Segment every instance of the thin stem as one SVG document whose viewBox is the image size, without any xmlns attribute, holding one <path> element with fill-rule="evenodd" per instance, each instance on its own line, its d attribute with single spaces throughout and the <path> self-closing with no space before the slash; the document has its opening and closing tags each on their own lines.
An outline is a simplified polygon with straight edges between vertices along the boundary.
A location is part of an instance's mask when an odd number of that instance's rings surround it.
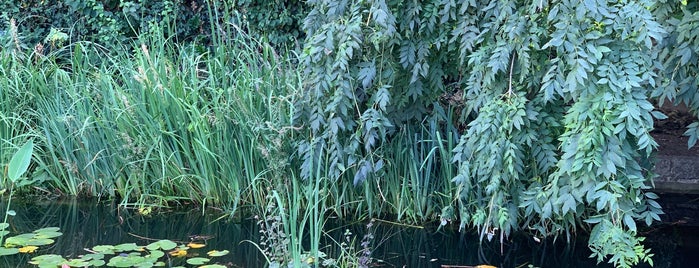
<svg viewBox="0 0 699 268">
<path fill-rule="evenodd" d="M 508 89 L 508 97 L 512 96 L 513 93 L 514 95 L 512 88 L 512 77 L 514 65 L 515 60 L 516 56 L 516 52 L 513 52 L 509 73 L 509 77 L 508 84 L 509 82 Z"/>
<path fill-rule="evenodd" d="M 7 222 L 8 218 L 8 211 L 9 213 L 12 198 L 14 185 L 11 185 L 10 188 L 10 194 L 8 199 L 8 203 L 6 208 L 4 217 L 3 224 L 4 226 Z M 3 245 L 5 233 L 0 230 L 0 245 Z"/>
</svg>

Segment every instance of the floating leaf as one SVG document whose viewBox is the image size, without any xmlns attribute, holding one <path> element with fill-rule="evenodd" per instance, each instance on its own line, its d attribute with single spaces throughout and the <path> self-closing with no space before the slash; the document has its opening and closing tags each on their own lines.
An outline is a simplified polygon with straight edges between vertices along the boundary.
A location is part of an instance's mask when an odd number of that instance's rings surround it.
<svg viewBox="0 0 699 268">
<path fill-rule="evenodd" d="M 15 248 L 12 248 L 0 247 L 0 256 L 13 255 L 19 253 L 19 249 Z"/>
<path fill-rule="evenodd" d="M 53 238 L 61 236 L 62 234 L 57 227 L 51 227 L 49 228 L 45 228 L 37 230 L 36 230 L 32 233 L 34 233 L 36 238 Z"/>
<path fill-rule="evenodd" d="M 87 261 L 88 265 L 85 266 L 99 267 L 103 266 L 107 263 L 102 259 L 95 259 Z"/>
<path fill-rule="evenodd" d="M 114 250 L 114 246 L 110 245 L 99 245 L 92 248 L 92 249 L 94 252 L 106 254 L 115 254 Z"/>
<path fill-rule="evenodd" d="M 229 251 L 227 250 L 220 251 L 216 250 L 212 250 L 212 251 L 207 252 L 207 255 L 211 257 L 218 257 L 223 256 L 229 253 Z"/>
<path fill-rule="evenodd" d="M 31 259 L 29 263 L 37 265 L 41 267 L 54 267 L 59 266 L 67 261 L 66 259 L 59 255 L 51 254 L 47 255 L 43 255 L 37 256 Z"/>
<path fill-rule="evenodd" d="M 68 267 L 85 267 L 89 265 L 89 262 L 86 261 L 81 259 L 72 259 L 62 264 Z M 102 261 L 103 263 L 105 262 L 103 261 Z"/>
<path fill-rule="evenodd" d="M 134 243 L 126 243 L 122 244 L 114 246 L 114 251 L 117 252 L 118 252 L 137 251 L 140 247 Z"/>
<path fill-rule="evenodd" d="M 174 257 L 183 257 L 187 255 L 187 250 L 177 249 L 170 252 L 169 251 L 169 255 L 173 256 Z"/>
<path fill-rule="evenodd" d="M 36 246 L 25 246 L 18 249 L 19 253 L 33 253 L 39 248 Z"/>
<path fill-rule="evenodd" d="M 120 254 L 120 256 L 116 256 L 110 259 L 108 263 L 107 264 L 108 266 L 119 267 L 124 267 L 141 266 L 147 263 L 145 258 L 141 256 L 134 255 L 130 255 L 122 256 Z"/>
<path fill-rule="evenodd" d="M 186 262 L 191 265 L 201 265 L 210 261 L 211 260 L 207 258 L 195 257 L 197 258 L 192 258 L 187 260 Z"/>
<path fill-rule="evenodd" d="M 168 240 L 161 240 L 154 242 L 146 246 L 147 249 L 150 250 L 162 249 L 163 250 L 170 250 L 174 249 L 177 245 L 175 242 Z"/>
<path fill-rule="evenodd" d="M 211 264 L 209 265 L 205 265 L 198 267 L 201 268 L 225 268 L 227 267 L 219 264 Z"/>
<path fill-rule="evenodd" d="M 191 242 L 187 244 L 187 246 L 194 249 L 201 248 L 207 246 L 204 244 L 197 243 Z"/>
<path fill-rule="evenodd" d="M 104 259 L 105 254 L 95 253 L 90 253 L 92 254 L 87 254 L 83 255 L 81 259 L 86 260 L 99 260 Z"/>
<path fill-rule="evenodd" d="M 149 255 L 146 256 L 149 258 L 153 258 L 158 259 L 164 256 L 166 254 L 162 251 L 158 250 L 153 250 L 155 251 L 151 251 Z"/>
</svg>

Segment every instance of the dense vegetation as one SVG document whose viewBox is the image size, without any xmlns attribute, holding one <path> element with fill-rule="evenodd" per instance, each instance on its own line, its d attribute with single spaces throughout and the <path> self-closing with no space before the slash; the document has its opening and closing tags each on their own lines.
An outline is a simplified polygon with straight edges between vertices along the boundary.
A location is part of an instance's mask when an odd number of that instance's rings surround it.
<svg viewBox="0 0 699 268">
<path fill-rule="evenodd" d="M 537 237 L 574 236 L 580 227 L 591 234 L 590 247 L 600 262 L 606 258 L 620 268 L 649 260 L 652 255 L 643 245 L 635 222 L 653 223 L 662 212 L 652 191 L 653 152 L 658 145 L 650 135 L 654 121 L 666 118 L 654 108 L 666 101 L 687 105 L 695 116 L 699 113 L 698 74 L 699 57 L 698 4 L 681 1 L 435 1 L 341 1 L 319 0 L 305 2 L 223 1 L 164 1 L 146 5 L 138 1 L 67 1 L 54 4 L 43 1 L 3 2 L 0 66 L 0 162 L 6 163 L 12 148 L 33 136 L 37 145 L 29 183 L 46 193 L 122 198 L 124 205 L 149 206 L 191 202 L 225 208 L 233 213 L 242 205 L 271 216 L 270 228 L 280 220 L 285 233 L 298 240 L 309 232 L 312 241 L 319 241 L 325 214 L 360 217 L 386 215 L 400 222 L 459 221 L 461 228 L 475 227 L 483 238 L 499 237 L 500 241 L 522 228 Z M 695 123 L 686 131 L 692 147 L 699 136 L 699 124 Z M 293 241 L 289 245 L 297 264 L 305 249 Z M 85 23 L 70 20 L 68 14 L 84 14 Z M 311 253 L 317 257 L 319 245 L 311 243 Z M 305 206 L 306 211 L 287 209 Z"/>
</svg>

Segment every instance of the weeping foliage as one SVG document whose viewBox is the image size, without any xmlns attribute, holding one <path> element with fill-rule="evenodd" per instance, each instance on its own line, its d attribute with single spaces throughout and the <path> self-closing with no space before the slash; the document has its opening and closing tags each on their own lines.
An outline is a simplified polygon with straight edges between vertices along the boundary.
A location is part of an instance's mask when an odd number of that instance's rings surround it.
<svg viewBox="0 0 699 268">
<path fill-rule="evenodd" d="M 650 134 L 654 119 L 664 119 L 665 115 L 655 110 L 654 102 L 668 99 L 676 103 L 685 103 L 695 115 L 699 110 L 697 71 L 699 44 L 696 6 L 685 1 L 607 1 L 601 0 L 523 1 L 513 0 L 491 1 L 468 0 L 396 1 L 377 0 L 333 1 L 308 1 L 311 10 L 303 25 L 308 35 L 303 52 L 303 62 L 308 76 L 297 116 L 310 135 L 297 146 L 302 160 L 302 176 L 308 180 L 319 167 L 334 180 L 349 176 L 356 185 L 381 172 L 385 162 L 381 147 L 404 128 L 418 127 L 430 118 L 438 118 L 445 105 L 440 99 L 452 95 L 457 101 L 448 103 L 461 111 L 454 124 L 461 125 L 460 141 L 453 149 L 453 164 L 459 167 L 452 181 L 459 187 L 453 193 L 462 227 L 477 227 L 483 238 L 499 235 L 500 239 L 526 226 L 538 236 L 574 235 L 578 226 L 592 227 L 590 247 L 598 261 L 606 260 L 622 268 L 652 259 L 637 233 L 637 220 L 650 225 L 662 212 L 651 189 L 651 154 L 658 146 Z M 699 123 L 693 123 L 687 131 L 692 146 L 699 135 Z"/>
</svg>

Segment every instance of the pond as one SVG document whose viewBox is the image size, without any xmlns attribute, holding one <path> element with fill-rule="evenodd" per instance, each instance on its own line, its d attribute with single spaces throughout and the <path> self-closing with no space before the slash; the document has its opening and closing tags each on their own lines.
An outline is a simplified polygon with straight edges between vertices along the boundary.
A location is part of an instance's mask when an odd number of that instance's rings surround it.
<svg viewBox="0 0 699 268">
<path fill-rule="evenodd" d="M 187 210 L 171 210 L 144 216 L 133 210 L 120 209 L 112 202 L 79 202 L 75 200 L 53 200 L 30 203 L 13 201 L 12 207 L 18 214 L 9 218 L 11 236 L 50 226 L 59 227 L 63 235 L 55 239 L 55 243 L 41 248 L 35 253 L 0 257 L 0 267 L 35 267 L 27 262 L 34 256 L 45 254 L 59 254 L 67 258 L 74 258 L 99 245 L 115 245 L 125 243 L 145 245 L 161 239 L 168 239 L 184 245 L 194 240 L 207 246 L 201 249 L 191 249 L 189 254 L 204 256 L 211 250 L 227 250 L 231 253 L 211 260 L 228 267 L 265 267 L 265 259 L 254 244 L 260 241 L 260 229 L 253 217 L 237 219 L 231 219 L 226 215 L 216 211 Z M 373 266 L 384 267 L 465 267 L 469 265 L 488 264 L 504 267 L 527 267 L 531 264 L 535 267 L 610 267 L 604 263 L 598 266 L 589 256 L 585 238 L 580 237 L 567 245 L 562 237 L 555 243 L 549 240 L 538 241 L 524 234 L 517 234 L 501 248 L 499 243 L 489 242 L 479 243 L 475 234 L 463 234 L 450 229 L 438 230 L 436 226 L 420 227 L 411 227 L 378 220 L 373 222 L 372 228 L 367 228 L 368 219 L 352 223 L 335 220 L 325 225 L 326 234 L 320 249 L 332 256 L 337 253 L 338 242 L 348 238 L 358 246 L 368 229 L 374 235 L 370 242 Z M 693 196 L 674 201 L 680 205 L 666 205 L 672 213 L 664 218 L 666 222 L 643 231 L 648 237 L 647 244 L 654 252 L 655 267 L 690 267 L 699 261 L 699 229 L 690 214 L 689 218 L 676 213 L 684 207 L 696 212 L 691 206 Z"/>
</svg>

